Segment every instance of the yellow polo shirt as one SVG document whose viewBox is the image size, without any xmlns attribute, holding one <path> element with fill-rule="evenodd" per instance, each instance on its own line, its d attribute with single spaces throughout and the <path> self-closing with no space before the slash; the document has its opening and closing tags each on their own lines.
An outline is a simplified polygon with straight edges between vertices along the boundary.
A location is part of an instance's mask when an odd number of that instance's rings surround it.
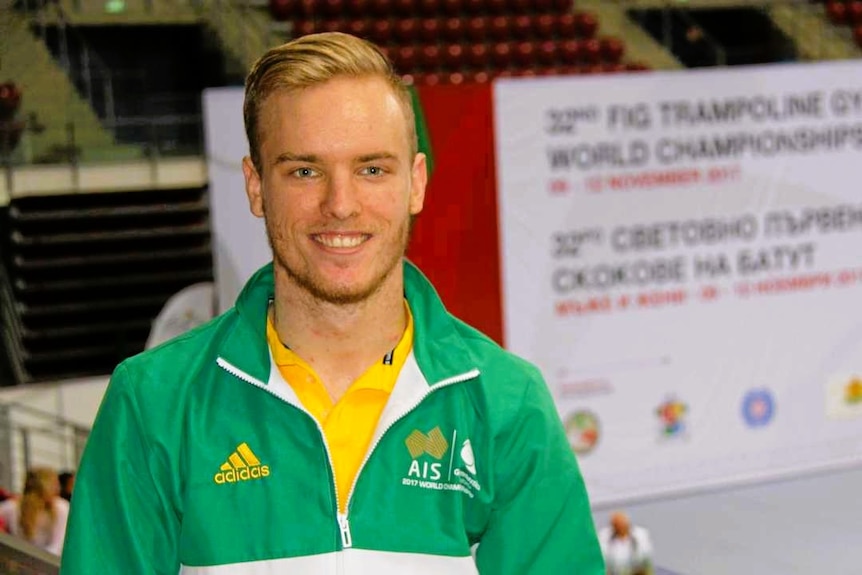
<svg viewBox="0 0 862 575">
<path fill-rule="evenodd" d="M 267 338 L 272 354 L 281 374 L 293 389 L 302 404 L 321 424 L 328 444 L 333 462 L 337 489 L 339 510 L 344 513 L 348 495 L 360 466 L 368 450 L 378 421 L 393 389 L 399 373 L 412 347 L 413 335 L 413 318 L 406 301 L 404 305 L 407 315 L 407 326 L 401 339 L 392 352 L 370 367 L 352 384 L 338 402 L 334 404 L 320 379 L 311 366 L 291 350 L 281 343 L 271 319 L 267 320 Z"/>
</svg>

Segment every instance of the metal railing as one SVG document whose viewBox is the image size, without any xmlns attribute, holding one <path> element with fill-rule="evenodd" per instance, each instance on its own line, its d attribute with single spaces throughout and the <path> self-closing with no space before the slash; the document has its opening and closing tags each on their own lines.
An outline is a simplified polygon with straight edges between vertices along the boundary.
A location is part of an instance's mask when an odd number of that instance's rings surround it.
<svg viewBox="0 0 862 575">
<path fill-rule="evenodd" d="M 54 575 L 59 574 L 60 558 L 13 536 L 0 532 L 0 574 L 7 575 Z"/>
<path fill-rule="evenodd" d="M 115 108 L 112 72 L 71 23 L 60 2 L 49 0 L 16 0 L 15 9 L 24 15 L 33 25 L 34 32 L 55 56 L 60 66 L 70 79 L 83 98 L 87 101 L 100 118 L 109 122 L 115 118 Z"/>
<path fill-rule="evenodd" d="M 13 402 L 0 405 L 0 484 L 15 490 L 21 490 L 23 478 L 27 470 L 38 465 L 48 466 L 59 470 L 76 468 L 80 459 L 90 431 L 88 427 L 36 408 Z"/>
</svg>

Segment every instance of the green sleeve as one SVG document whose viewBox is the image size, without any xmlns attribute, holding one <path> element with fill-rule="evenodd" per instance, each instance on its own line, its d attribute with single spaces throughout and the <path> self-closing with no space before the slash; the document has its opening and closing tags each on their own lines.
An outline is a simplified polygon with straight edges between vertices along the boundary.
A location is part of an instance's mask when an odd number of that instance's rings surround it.
<svg viewBox="0 0 862 575">
<path fill-rule="evenodd" d="M 164 449 L 153 442 L 147 431 L 147 419 L 141 412 L 136 392 L 143 383 L 121 364 L 112 377 L 85 448 L 77 476 L 61 564 L 61 575 L 121 574 L 126 575 L 176 575 L 180 569 L 177 553 L 180 522 L 179 514 L 171 504 L 171 481 L 168 476 L 168 464 Z"/>
<path fill-rule="evenodd" d="M 489 522 L 476 551 L 477 568 L 482 575 L 538 575 L 559 574 L 582 575 L 605 575 L 605 569 L 586 491 L 579 469 L 547 387 L 539 376 L 528 387 L 514 417 L 497 438 L 494 450 L 496 498 Z"/>
</svg>

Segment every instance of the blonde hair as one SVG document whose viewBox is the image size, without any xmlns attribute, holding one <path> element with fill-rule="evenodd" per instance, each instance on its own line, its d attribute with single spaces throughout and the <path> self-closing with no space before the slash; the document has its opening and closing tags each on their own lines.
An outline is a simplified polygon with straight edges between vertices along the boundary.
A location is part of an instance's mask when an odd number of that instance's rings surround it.
<svg viewBox="0 0 862 575">
<path fill-rule="evenodd" d="M 24 490 L 21 498 L 19 523 L 24 538 L 32 541 L 36 533 L 39 518 L 42 513 L 46 513 L 50 520 L 52 528 L 56 520 L 56 512 L 53 499 L 57 496 L 56 490 L 58 483 L 58 475 L 56 471 L 46 467 L 32 469 L 26 474 Z"/>
<path fill-rule="evenodd" d="M 348 34 L 337 32 L 328 32 L 303 36 L 271 49 L 254 64 L 246 79 L 243 111 L 245 128 L 250 148 L 250 157 L 255 167 L 260 171 L 259 147 L 260 143 L 259 114 L 262 103 L 275 92 L 298 90 L 324 83 L 337 77 L 350 77 L 354 78 L 379 77 L 387 82 L 402 105 L 407 123 L 411 155 L 415 155 L 418 147 L 412 98 L 410 91 L 397 74 L 389 60 L 378 47 L 367 41 Z"/>
</svg>

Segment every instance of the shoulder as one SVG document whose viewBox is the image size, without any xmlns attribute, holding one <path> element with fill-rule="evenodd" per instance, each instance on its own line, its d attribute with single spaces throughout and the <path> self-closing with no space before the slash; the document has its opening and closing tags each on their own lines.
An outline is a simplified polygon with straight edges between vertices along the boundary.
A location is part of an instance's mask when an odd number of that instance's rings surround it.
<svg viewBox="0 0 862 575">
<path fill-rule="evenodd" d="M 132 382 L 135 388 L 145 395 L 151 392 L 157 396 L 176 393 L 178 387 L 193 380 L 189 374 L 215 362 L 220 345 L 235 322 L 235 310 L 230 310 L 216 318 L 160 345 L 126 359 L 117 366 L 111 381 L 111 386 L 126 387 Z"/>
<path fill-rule="evenodd" d="M 19 505 L 19 499 L 8 499 L 0 504 L 0 517 L 5 518 L 8 522 L 9 518 L 13 518 L 18 513 Z"/>
<path fill-rule="evenodd" d="M 60 497 L 56 497 L 54 500 L 54 507 L 58 514 L 62 516 L 67 516 L 69 512 L 70 506 L 68 501 Z"/>
</svg>

